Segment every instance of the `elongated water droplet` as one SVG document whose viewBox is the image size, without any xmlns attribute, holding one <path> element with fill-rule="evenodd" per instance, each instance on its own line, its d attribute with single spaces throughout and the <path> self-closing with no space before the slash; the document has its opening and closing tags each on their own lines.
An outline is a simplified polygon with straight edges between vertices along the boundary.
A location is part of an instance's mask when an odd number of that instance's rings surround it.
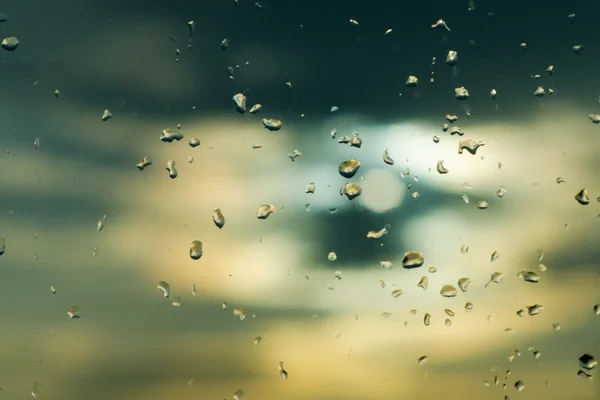
<svg viewBox="0 0 600 400">
<path fill-rule="evenodd" d="M 308 185 L 305 190 L 305 193 L 310 194 L 311 194 L 315 193 L 316 187 L 316 186 L 314 182 Z"/>
<path fill-rule="evenodd" d="M 428 356 L 424 355 L 426 356 L 422 356 L 417 360 L 419 365 L 421 366 L 425 365 L 428 360 Z"/>
<path fill-rule="evenodd" d="M 385 149 L 383 153 L 383 159 L 384 163 L 385 163 L 389 165 L 394 165 L 394 161 L 389 155 L 388 149 Z"/>
<path fill-rule="evenodd" d="M 195 240 L 191 242 L 190 249 L 190 257 L 194 260 L 198 260 L 202 257 L 203 253 L 203 245 L 201 241 L 199 240 Z"/>
<path fill-rule="evenodd" d="M 500 283 L 504 280 L 505 276 L 505 274 L 501 272 L 496 272 L 491 275 L 490 280 L 485 286 L 486 289 L 491 283 Z"/>
<path fill-rule="evenodd" d="M 476 141 L 471 138 L 468 139 L 463 141 L 459 141 L 458 152 L 458 154 L 463 154 L 463 150 L 467 150 L 470 154 L 475 155 L 477 151 L 480 147 L 485 146 L 486 142 L 484 141 Z"/>
<path fill-rule="evenodd" d="M 106 223 L 107 219 L 107 215 L 103 215 L 99 220 L 97 224 L 97 231 L 100 232 L 104 227 Z"/>
<path fill-rule="evenodd" d="M 499 256 L 498 252 L 494 251 L 491 256 L 490 258 L 491 262 L 492 262 L 496 261 L 499 257 Z"/>
<path fill-rule="evenodd" d="M 175 161 L 173 160 L 168 160 L 165 167 L 169 174 L 170 179 L 174 179 L 178 176 L 178 172 L 175 166 Z"/>
<path fill-rule="evenodd" d="M 587 205 L 590 203 L 590 199 L 588 195 L 587 190 L 584 188 L 575 195 L 575 197 L 576 201 L 580 203 L 582 205 Z"/>
<path fill-rule="evenodd" d="M 436 169 L 439 174 L 446 174 L 450 171 L 443 166 L 444 160 L 439 160 L 441 161 L 438 161 Z"/>
<path fill-rule="evenodd" d="M 377 231 L 369 231 L 367 234 L 367 238 L 374 239 L 380 239 L 380 238 L 388 233 L 391 226 L 388 224 L 381 229 Z"/>
<path fill-rule="evenodd" d="M 535 304 L 536 305 L 528 306 L 527 307 L 528 313 L 530 316 L 534 316 L 538 314 L 542 311 L 544 307 L 543 305 Z"/>
<path fill-rule="evenodd" d="M 162 142 L 166 142 L 171 143 L 174 141 L 180 141 L 184 136 L 182 132 L 178 130 L 164 129 L 161 134 L 160 139 Z"/>
<path fill-rule="evenodd" d="M 271 214 L 276 212 L 276 206 L 272 204 L 267 204 L 260 206 L 257 212 L 257 218 L 260 219 L 267 219 Z"/>
<path fill-rule="evenodd" d="M 165 298 L 168 298 L 170 295 L 170 286 L 167 282 L 163 281 L 159 281 L 157 287 L 162 293 Z"/>
<path fill-rule="evenodd" d="M 397 298 L 403 294 L 403 290 L 402 289 L 398 289 L 391 292 L 392 297 Z"/>
<path fill-rule="evenodd" d="M 146 157 L 143 158 L 143 159 L 137 162 L 136 167 L 141 171 L 145 169 L 146 167 L 151 165 L 152 163 L 152 161 Z"/>
<path fill-rule="evenodd" d="M 280 372 L 280 375 L 281 377 L 284 381 L 288 379 L 288 373 L 284 368 L 283 363 L 284 365 L 283 361 L 279 361 L 279 365 L 278 368 Z"/>
<path fill-rule="evenodd" d="M 280 130 L 282 126 L 282 122 L 280 120 L 268 118 L 263 118 L 262 121 L 264 128 L 270 131 L 276 131 Z"/>
<path fill-rule="evenodd" d="M 417 287 L 424 289 L 422 290 L 427 290 L 428 286 L 429 280 L 428 276 L 423 276 L 420 280 L 418 284 L 417 283 Z"/>
<path fill-rule="evenodd" d="M 534 283 L 538 283 L 540 279 L 540 276 L 536 273 L 532 271 L 521 271 L 516 275 L 525 281 L 526 282 Z"/>
<path fill-rule="evenodd" d="M 241 93 L 238 93 L 234 95 L 232 99 L 235 104 L 236 108 L 236 110 L 240 113 L 245 113 L 246 111 L 246 104 L 247 100 L 245 95 Z"/>
<path fill-rule="evenodd" d="M 466 292 L 471 282 L 470 278 L 466 277 L 465 277 L 458 279 L 458 285 L 461 290 L 461 291 Z"/>
<path fill-rule="evenodd" d="M 424 317 L 424 324 L 425 326 L 429 326 L 430 325 L 431 315 L 428 313 L 426 313 Z"/>
</svg>

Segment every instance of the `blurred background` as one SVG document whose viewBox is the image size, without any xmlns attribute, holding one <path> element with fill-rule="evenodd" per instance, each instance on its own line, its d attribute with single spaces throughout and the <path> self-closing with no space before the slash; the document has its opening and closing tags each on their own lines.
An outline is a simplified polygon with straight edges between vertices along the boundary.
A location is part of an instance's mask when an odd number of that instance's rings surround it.
<svg viewBox="0 0 600 400">
<path fill-rule="evenodd" d="M 0 260 L 1 300 L 0 380 L 1 398 L 174 400 L 179 399 L 400 399 L 600 399 L 597 371 L 582 368 L 578 360 L 583 354 L 599 356 L 600 251 L 597 243 L 600 209 L 599 160 L 600 128 L 588 115 L 600 113 L 599 28 L 596 19 L 600 5 L 588 0 L 567 2 L 474 0 L 412 2 L 317 0 L 153 0 L 145 2 L 105 0 L 22 0 L 2 4 L 1 38 L 17 37 L 19 44 L 13 51 L 1 49 L 0 121 L 0 234 L 6 241 Z M 340 176 L 337 165 L 352 157 L 362 163 L 354 178 Z M 408 251 L 422 252 L 425 261 L 420 268 L 404 269 L 401 262 Z M 458 152 L 459 140 L 486 141 L 474 155 Z M 463 137 L 443 130 L 445 115 L 456 115 Z M 339 194 L 346 183 L 360 183 L 363 193 L 353 200 Z M 248 112 L 238 113 L 232 97 L 239 92 L 246 96 Z M 258 207 L 270 203 L 278 210 L 265 219 L 257 219 Z M 276 132 L 263 128 L 262 118 L 281 120 L 282 128 Z M 192 240 L 204 243 L 200 260 L 189 257 Z M 160 141 L 164 128 L 184 135 L 180 141 Z M 216 207 L 222 211 L 226 225 L 217 228 L 211 216 Z M 536 272 L 539 283 L 525 282 L 519 271 Z M 453 89 L 465 86 L 470 98 L 457 101 Z M 341 136 L 361 138 L 361 147 L 339 142 Z M 165 165 L 173 159 L 179 176 L 171 180 Z M 574 198 L 585 187 L 590 200 L 585 206 Z M 446 284 L 458 290 L 454 298 L 439 294 Z M 71 319 L 66 312 L 72 304 L 80 308 L 80 318 Z M 389 225 L 388 233 L 377 240 L 366 236 Z M 458 64 L 445 64 L 450 50 L 458 51 Z M 168 299 L 157 287 L 162 280 L 171 286 Z M 532 317 L 527 307 L 541 304 L 544 310 Z M 153 163 L 140 171 L 135 164 L 146 157 Z M 466 292 L 458 288 L 461 277 L 471 280 Z M 410 74 L 419 78 L 415 88 L 405 85 Z M 248 111 L 255 103 L 263 106 L 255 115 Z M 382 161 L 385 149 L 395 164 Z M 578 375 L 580 369 L 594 377 L 594 381 Z M 440 160 L 449 173 L 436 171 Z M 533 96 L 543 86 L 546 96 Z"/>
</svg>

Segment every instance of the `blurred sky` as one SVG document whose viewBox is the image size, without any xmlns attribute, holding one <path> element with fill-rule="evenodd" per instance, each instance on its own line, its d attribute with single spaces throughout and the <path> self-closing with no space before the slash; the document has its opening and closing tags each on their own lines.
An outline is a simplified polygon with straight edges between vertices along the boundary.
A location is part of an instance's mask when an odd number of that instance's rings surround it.
<svg viewBox="0 0 600 400">
<path fill-rule="evenodd" d="M 0 235 L 6 239 L 6 251 L 0 258 L 0 277 L 3 282 L 0 397 L 21 398 L 33 395 L 50 400 L 124 398 L 154 400 L 211 398 L 230 399 L 242 388 L 246 399 L 490 399 L 516 398 L 592 400 L 600 398 L 599 382 L 577 376 L 581 354 L 600 355 L 600 320 L 592 308 L 600 302 L 598 261 L 598 128 L 587 116 L 600 112 L 600 93 L 596 84 L 600 5 L 587 0 L 563 3 L 502 1 L 467 1 L 392 2 L 376 1 L 272 1 L 234 0 L 120 1 L 23 1 L 3 4 L 6 21 L 0 24 L 3 37 L 16 36 L 21 43 L 15 52 L 2 51 L 0 191 Z M 258 115 L 236 113 L 232 96 L 244 92 L 250 105 L 263 104 Z M 440 296 L 440 289 L 465 277 L 473 283 L 451 299 Z M 338 164 L 353 157 L 363 164 L 354 178 L 340 177 Z M 401 268 L 406 251 L 422 251 L 425 265 L 414 270 Z M 457 114 L 462 137 L 442 131 L 445 114 Z M 476 155 L 458 153 L 459 140 L 485 140 Z M 339 192 L 348 181 L 362 185 L 362 195 L 351 201 Z M 169 143 L 159 141 L 162 130 L 179 126 L 185 138 Z M 191 240 L 202 240 L 204 253 L 197 262 L 188 256 Z M 259 205 L 274 204 L 278 210 L 264 221 L 255 218 Z M 338 143 L 337 138 L 357 133 L 364 143 L 360 148 Z M 261 118 L 281 119 L 284 128 L 273 133 L 263 128 Z M 523 269 L 539 273 L 540 283 L 526 283 L 516 275 Z M 221 208 L 226 221 L 222 230 L 214 225 L 212 209 Z M 453 90 L 463 85 L 471 92 L 468 100 L 456 101 Z M 70 320 L 66 310 L 72 303 L 82 308 L 82 318 Z M 459 51 L 457 68 L 444 64 L 448 50 Z M 171 284 L 171 296 L 166 300 L 156 286 L 160 280 Z M 390 224 L 389 233 L 376 241 L 365 236 Z M 586 187 L 591 203 L 581 206 L 574 196 Z M 170 180 L 165 165 L 174 159 L 179 176 Z M 484 287 L 494 272 L 505 273 L 504 281 Z M 526 306 L 544 305 L 542 313 L 529 317 Z M 145 156 L 153 162 L 141 172 L 134 165 Z M 555 93 L 539 98 L 532 93 L 540 86 Z M 452 31 L 430 28 L 441 17 Z M 404 85 L 409 74 L 419 77 L 417 88 Z M 435 169 L 441 159 L 450 173 L 441 175 Z M 278 368 L 281 360 L 290 377 L 283 381 Z M 188 21 L 196 23 L 190 50 Z M 416 286 L 424 275 L 430 280 L 426 290 Z M 232 313 L 241 307 L 247 314 L 243 321 Z M 106 108 L 114 115 L 108 122 L 100 119 Z M 96 224 L 105 214 L 108 218 L 100 233 Z M 187 145 L 193 136 L 202 142 L 198 148 Z M 386 148 L 395 165 L 382 162 Z M 287 156 L 296 149 L 302 153 L 294 162 Z M 519 379 L 526 384 L 522 393 L 514 388 Z M 477 208 L 478 201 L 488 201 L 487 210 Z M 304 192 L 314 182 L 315 194 Z M 573 45 L 585 46 L 579 55 Z"/>
</svg>

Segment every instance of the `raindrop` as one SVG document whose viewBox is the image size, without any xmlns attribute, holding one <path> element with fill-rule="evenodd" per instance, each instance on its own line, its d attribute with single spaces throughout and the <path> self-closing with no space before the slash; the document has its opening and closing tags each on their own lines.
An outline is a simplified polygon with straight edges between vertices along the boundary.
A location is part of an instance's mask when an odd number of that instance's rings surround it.
<svg viewBox="0 0 600 400">
<path fill-rule="evenodd" d="M 590 203 L 590 199 L 588 195 L 587 190 L 584 188 L 575 195 L 575 197 L 576 201 L 580 203 L 582 205 L 587 205 Z"/>
<path fill-rule="evenodd" d="M 99 220 L 97 223 L 97 231 L 100 232 L 104 227 L 106 223 L 107 219 L 107 215 L 103 215 Z"/>
<path fill-rule="evenodd" d="M 174 141 L 179 141 L 185 136 L 178 130 L 164 129 L 161 134 L 160 139 L 163 142 L 168 142 L 170 143 Z"/>
<path fill-rule="evenodd" d="M 259 336 L 255 337 L 255 338 L 253 342 L 255 345 L 259 345 L 261 343 L 262 339 L 262 337 Z"/>
<path fill-rule="evenodd" d="M 190 257 L 194 260 L 198 260 L 202 257 L 203 253 L 203 246 L 202 242 L 198 240 L 195 240 L 191 242 L 189 253 L 190 253 Z"/>
<path fill-rule="evenodd" d="M 362 189 L 360 185 L 356 183 L 347 183 L 344 187 L 340 189 L 340 195 L 346 195 L 349 200 L 352 200 L 360 195 Z"/>
<path fill-rule="evenodd" d="M 105 109 L 101 118 L 103 120 L 101 121 L 106 121 L 111 118 L 112 118 L 113 115 L 112 114 L 108 109 Z"/>
<path fill-rule="evenodd" d="M 191 138 L 188 143 L 190 147 L 194 148 L 200 145 L 200 140 L 196 138 Z"/>
<path fill-rule="evenodd" d="M 328 255 L 328 260 L 331 261 L 335 261 L 337 260 L 337 256 L 335 252 L 330 252 Z"/>
<path fill-rule="evenodd" d="M 521 271 L 516 275 L 525 281 L 526 282 L 534 283 L 538 283 L 540 279 L 540 276 L 536 273 L 532 271 Z"/>
<path fill-rule="evenodd" d="M 403 294 L 403 290 L 402 289 L 398 289 L 391 292 L 392 297 L 397 298 Z"/>
<path fill-rule="evenodd" d="M 496 195 L 501 198 L 506 194 L 507 190 L 505 187 L 501 186 L 500 187 L 496 192 Z"/>
<path fill-rule="evenodd" d="M 170 286 L 167 282 L 163 281 L 159 281 L 157 287 L 162 293 L 164 297 L 165 298 L 169 298 L 170 294 Z"/>
<path fill-rule="evenodd" d="M 499 255 L 495 250 L 492 254 L 490 259 L 492 263 L 493 262 L 496 261 L 499 257 Z"/>
<path fill-rule="evenodd" d="M 241 400 L 245 393 L 242 389 L 238 389 L 234 394 L 233 396 L 233 400 Z"/>
<path fill-rule="evenodd" d="M 427 290 L 428 286 L 429 280 L 428 276 L 423 276 L 420 280 L 418 284 L 417 283 L 417 287 L 424 289 L 422 290 Z"/>
<path fill-rule="evenodd" d="M 448 309 L 445 309 L 444 311 L 448 316 L 453 317 L 455 316 L 455 314 L 452 310 Z"/>
<path fill-rule="evenodd" d="M 77 319 L 81 318 L 82 314 L 82 311 L 80 307 L 76 305 L 72 305 L 68 307 L 67 311 L 67 315 L 68 315 L 70 319 Z"/>
<path fill-rule="evenodd" d="M 422 253 L 415 251 L 409 251 L 404 254 L 404 257 L 402 262 L 402 266 L 407 269 L 416 268 L 420 267 L 423 265 L 424 261 L 424 257 Z"/>
<path fill-rule="evenodd" d="M 421 366 L 425 365 L 428 360 L 428 356 L 423 356 L 421 357 L 417 360 L 419 365 Z"/>
<path fill-rule="evenodd" d="M 136 167 L 141 171 L 145 169 L 146 167 L 151 165 L 152 163 L 152 161 L 146 157 L 145 157 L 141 160 L 140 160 L 136 163 Z"/>
<path fill-rule="evenodd" d="M 2 48 L 7 51 L 12 51 L 16 50 L 20 43 L 18 39 L 17 38 L 13 36 L 14 37 L 8 37 L 2 40 L 1 45 Z"/>
<path fill-rule="evenodd" d="M 237 317 L 241 320 L 245 320 L 247 315 L 245 310 L 242 308 L 237 308 L 233 310 L 233 315 Z"/>
<path fill-rule="evenodd" d="M 519 392 L 523 391 L 525 389 L 525 385 L 523 381 L 521 380 L 520 380 L 516 382 L 514 386 L 515 386 L 515 389 Z"/>
<path fill-rule="evenodd" d="M 467 302 L 464 307 L 465 311 L 469 312 L 473 310 L 474 309 L 474 305 L 472 303 L 468 302 Z"/>
<path fill-rule="evenodd" d="M 471 282 L 470 278 L 466 277 L 465 277 L 458 279 L 458 285 L 461 290 L 461 291 L 466 292 Z"/>
<path fill-rule="evenodd" d="M 219 228 L 223 228 L 224 224 L 225 224 L 225 220 L 224 216 L 222 212 L 219 208 L 215 208 L 212 212 L 212 218 L 215 225 Z"/>
<path fill-rule="evenodd" d="M 488 203 L 485 201 L 480 201 L 477 203 L 477 207 L 480 209 L 487 209 L 488 207 Z"/>
<path fill-rule="evenodd" d="M 383 159 L 384 163 L 385 163 L 389 165 L 394 165 L 394 161 L 389 155 L 388 149 L 385 149 L 383 153 Z"/>
<path fill-rule="evenodd" d="M 260 219 L 267 219 L 269 215 L 270 215 L 275 212 L 276 212 L 276 206 L 272 204 L 266 204 L 259 207 L 257 213 L 257 218 Z"/>
<path fill-rule="evenodd" d="M 308 185 L 305 190 L 305 193 L 310 194 L 316 193 L 315 192 L 316 186 L 314 182 Z"/>
<path fill-rule="evenodd" d="M 261 120 L 265 128 L 266 129 L 270 131 L 276 131 L 280 130 L 282 126 L 282 122 L 280 120 L 274 119 L 267 119 L 265 118 Z"/>
<path fill-rule="evenodd" d="M 338 170 L 340 174 L 341 175 L 347 178 L 352 178 L 356 173 L 360 167 L 361 165 L 360 161 L 355 159 L 349 159 L 339 164 Z"/>
<path fill-rule="evenodd" d="M 543 305 L 535 304 L 536 305 L 528 306 L 527 307 L 528 313 L 530 316 L 534 316 L 538 314 L 542 311 L 544 307 Z"/>
<path fill-rule="evenodd" d="M 455 91 L 455 98 L 458 100 L 465 100 L 469 98 L 469 94 L 468 90 L 464 87 L 459 87 L 454 89 Z"/>
<path fill-rule="evenodd" d="M 443 286 L 440 292 L 440 294 L 444 297 L 454 297 L 457 295 L 457 291 L 455 287 L 451 285 L 447 285 Z"/>
<path fill-rule="evenodd" d="M 425 326 L 429 326 L 430 324 L 431 315 L 428 313 L 426 313 L 424 317 L 424 324 Z"/>
<path fill-rule="evenodd" d="M 381 229 L 377 231 L 369 231 L 367 234 L 367 238 L 374 239 L 378 239 L 387 234 L 389 230 L 392 227 L 388 224 Z"/>
<path fill-rule="evenodd" d="M 477 151 L 480 147 L 485 146 L 486 142 L 484 141 L 476 141 L 470 138 L 464 141 L 459 141 L 458 152 L 458 154 L 463 154 L 463 150 L 467 150 L 470 154 L 475 155 Z"/>
<path fill-rule="evenodd" d="M 283 361 L 279 361 L 279 365 L 278 368 L 280 372 L 280 375 L 281 377 L 284 381 L 288 379 L 288 372 L 284 369 L 283 364 L 284 364 Z"/>
<path fill-rule="evenodd" d="M 175 161 L 171 159 L 172 160 L 168 160 L 166 164 L 166 169 L 169 173 L 169 177 L 172 179 L 174 179 L 178 176 L 178 172 L 175 166 Z"/>
<path fill-rule="evenodd" d="M 443 166 L 444 160 L 439 160 L 436 168 L 438 173 L 441 174 L 446 174 L 450 171 Z"/>
<path fill-rule="evenodd" d="M 260 104 L 254 104 L 249 111 L 250 114 L 255 114 L 259 112 L 262 107 L 262 105 Z"/>
<path fill-rule="evenodd" d="M 591 355 L 586 353 L 582 355 L 579 359 L 579 363 L 581 367 L 587 370 L 591 370 L 595 368 L 598 364 L 598 361 Z"/>
<path fill-rule="evenodd" d="M 418 82 L 418 78 L 415 76 L 412 75 L 407 78 L 406 85 L 410 87 L 414 87 L 417 86 Z"/>
<path fill-rule="evenodd" d="M 496 272 L 491 275 L 490 280 L 485 286 L 486 289 L 491 283 L 500 283 L 504 280 L 505 276 L 505 274 L 501 272 Z"/>
</svg>

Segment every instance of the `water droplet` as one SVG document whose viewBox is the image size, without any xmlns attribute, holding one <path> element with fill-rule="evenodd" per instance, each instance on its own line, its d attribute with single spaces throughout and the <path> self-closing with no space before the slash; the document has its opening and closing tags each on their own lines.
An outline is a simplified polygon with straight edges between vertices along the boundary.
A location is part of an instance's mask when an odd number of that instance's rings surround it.
<svg viewBox="0 0 600 400">
<path fill-rule="evenodd" d="M 501 198 L 506 194 L 507 190 L 505 187 L 501 186 L 500 187 L 496 192 L 496 195 Z"/>
<path fill-rule="evenodd" d="M 233 310 L 233 315 L 237 317 L 241 320 L 245 320 L 247 315 L 245 310 L 242 308 L 237 308 Z"/>
<path fill-rule="evenodd" d="M 199 240 L 195 240 L 191 242 L 189 253 L 190 253 L 190 257 L 194 260 L 197 260 L 201 258 L 203 254 L 203 245 L 201 241 Z"/>
<path fill-rule="evenodd" d="M 263 118 L 262 121 L 263 125 L 267 130 L 272 131 L 276 131 L 280 130 L 282 126 L 282 122 L 280 120 Z"/>
<path fill-rule="evenodd" d="M 221 41 L 220 46 L 221 50 L 223 51 L 227 50 L 230 44 L 230 38 L 225 38 Z"/>
<path fill-rule="evenodd" d="M 525 270 L 518 273 L 517 276 L 524 280 L 526 282 L 534 283 L 538 283 L 540 279 L 540 276 L 536 273 L 532 271 L 525 271 Z"/>
<path fill-rule="evenodd" d="M 172 160 L 168 160 L 166 164 L 166 169 L 169 173 L 169 177 L 172 179 L 174 179 L 178 176 L 178 172 L 175 166 L 175 161 L 171 159 Z"/>
<path fill-rule="evenodd" d="M 249 111 L 250 114 L 255 114 L 259 112 L 262 107 L 262 105 L 260 104 L 254 104 Z"/>
<path fill-rule="evenodd" d="M 392 297 L 397 298 L 403 294 L 403 290 L 402 289 L 398 289 L 391 292 Z"/>
<path fill-rule="evenodd" d="M 194 388 L 195 386 L 195 380 L 193 379 L 189 379 L 191 380 L 188 380 L 187 386 L 191 388 Z"/>
<path fill-rule="evenodd" d="M 367 238 L 374 239 L 378 239 L 387 234 L 388 233 L 391 226 L 388 224 L 381 229 L 377 231 L 369 231 L 367 234 Z"/>
<path fill-rule="evenodd" d="M 233 400 L 241 400 L 245 393 L 242 389 L 238 389 L 234 394 L 233 396 Z"/>
<path fill-rule="evenodd" d="M 261 343 L 262 339 L 262 337 L 259 336 L 255 337 L 255 338 L 253 342 L 255 345 L 259 345 Z"/>
<path fill-rule="evenodd" d="M 539 359 L 541 356 L 541 352 L 539 351 L 535 351 L 534 350 L 533 355 L 535 359 Z"/>
<path fill-rule="evenodd" d="M 544 307 L 543 305 L 535 304 L 536 305 L 528 306 L 526 307 L 530 316 L 534 316 L 538 314 L 542 311 Z"/>
<path fill-rule="evenodd" d="M 444 310 L 447 315 L 451 317 L 454 317 L 455 315 L 455 314 L 452 310 L 448 309 L 446 309 Z"/>
<path fill-rule="evenodd" d="M 412 75 L 408 77 L 406 82 L 406 86 L 412 87 L 416 87 L 418 84 L 418 79 L 416 76 Z"/>
<path fill-rule="evenodd" d="M 97 231 L 100 232 L 104 227 L 106 223 L 107 219 L 107 215 L 103 215 L 99 220 L 97 224 Z"/>
<path fill-rule="evenodd" d="M 288 153 L 288 158 L 292 159 L 291 160 L 291 161 L 295 161 L 296 158 L 302 155 L 302 153 L 298 150 L 296 149 L 292 151 L 294 152 Z"/>
<path fill-rule="evenodd" d="M 148 166 L 152 165 L 152 161 L 146 157 L 142 158 L 144 159 L 138 161 L 136 165 L 137 168 L 141 171 Z"/>
<path fill-rule="evenodd" d="M 222 310 L 227 310 L 228 305 L 227 302 L 222 302 L 221 307 L 222 305 Z"/>
<path fill-rule="evenodd" d="M 39 149 L 40 145 L 40 138 L 36 138 L 33 143 L 34 149 Z"/>
<path fill-rule="evenodd" d="M 257 212 L 257 218 L 260 219 L 267 219 L 269 215 L 270 215 L 275 212 L 276 212 L 276 206 L 272 204 L 267 204 L 260 206 Z"/>
<path fill-rule="evenodd" d="M 190 147 L 194 148 L 200 145 L 201 144 L 199 139 L 197 138 L 193 138 L 189 140 L 188 143 Z"/>
<path fill-rule="evenodd" d="M 420 267 L 423 265 L 424 261 L 424 256 L 422 253 L 415 251 L 409 251 L 404 254 L 404 257 L 402 262 L 402 266 L 407 269 L 416 268 Z"/>
<path fill-rule="evenodd" d="M 428 276 L 423 276 L 420 280 L 418 284 L 417 283 L 417 287 L 424 289 L 422 290 L 427 290 L 428 286 L 429 280 Z"/>
<path fill-rule="evenodd" d="M 389 155 L 388 149 L 385 149 L 382 156 L 384 163 L 388 164 L 389 165 L 394 165 L 394 161 Z"/>
<path fill-rule="evenodd" d="M 593 311 L 595 315 L 600 315 L 600 304 L 596 304 L 595 306 L 594 304 Z"/>
<path fill-rule="evenodd" d="M 428 272 L 431 273 L 435 273 L 437 272 L 437 268 L 434 266 L 432 266 L 428 268 Z"/>
<path fill-rule="evenodd" d="M 40 392 L 39 386 L 40 386 L 38 381 L 35 381 L 32 386 L 31 390 L 30 394 L 31 392 L 32 397 L 36 398 L 39 396 Z"/>
<path fill-rule="evenodd" d="M 463 198 L 461 199 L 465 202 L 464 203 L 468 204 L 469 202 L 469 198 L 467 194 L 465 193 L 463 193 L 461 197 Z"/>
<path fill-rule="evenodd" d="M 438 173 L 441 174 L 446 174 L 450 171 L 443 166 L 444 160 L 439 160 L 436 168 Z"/>
<path fill-rule="evenodd" d="M 491 275 L 490 280 L 485 286 L 486 289 L 491 283 L 500 283 L 504 280 L 505 276 L 505 274 L 501 272 L 496 272 Z"/>
<path fill-rule="evenodd" d="M 478 201 L 477 206 L 480 209 L 487 209 L 488 207 L 488 202 L 481 200 L 483 201 Z"/>
<path fill-rule="evenodd" d="M 535 90 L 533 95 L 537 97 L 543 97 L 546 93 L 544 88 L 540 86 Z"/>
<path fill-rule="evenodd" d="M 461 291 L 466 292 L 471 282 L 470 278 L 466 277 L 465 277 L 458 279 L 458 285 L 461 290 Z"/>
<path fill-rule="evenodd" d="M 72 305 L 68 307 L 67 311 L 67 315 L 68 315 L 70 319 L 77 319 L 81 318 L 82 314 L 82 311 L 80 307 L 76 305 Z"/>
<path fill-rule="evenodd" d="M 57 292 L 56 285 L 51 285 L 50 288 L 51 292 L 54 294 L 58 293 Z"/>
<path fill-rule="evenodd" d="M 450 133 L 451 135 L 455 135 L 464 136 L 464 132 L 460 127 L 454 126 L 451 128 L 450 129 Z"/>
<path fill-rule="evenodd" d="M 1 47 L 5 50 L 8 51 L 12 51 L 16 50 L 20 43 L 18 39 L 17 38 L 13 36 L 14 37 L 8 37 L 3 39 L 1 43 Z"/>
<path fill-rule="evenodd" d="M 431 315 L 428 313 L 426 313 L 424 317 L 424 324 L 425 326 L 429 326 L 430 324 Z"/>
<path fill-rule="evenodd" d="M 458 154 L 463 154 L 463 150 L 467 150 L 470 154 L 475 155 L 479 147 L 485 146 L 486 142 L 484 141 L 476 141 L 471 138 L 468 139 L 464 141 L 459 141 L 458 152 Z"/>
<path fill-rule="evenodd" d="M 362 145 L 362 139 L 359 138 L 358 133 L 355 132 L 350 140 L 350 143 L 351 147 L 360 148 Z"/>
<path fill-rule="evenodd" d="M 464 100 L 468 99 L 469 95 L 469 94 L 468 90 L 464 87 L 459 87 L 454 89 L 455 91 L 455 98 L 458 100 Z"/>
<path fill-rule="evenodd" d="M 184 136 L 182 132 L 178 130 L 164 129 L 161 133 L 160 139 L 162 142 L 166 142 L 171 143 L 174 141 L 180 141 Z"/>
<path fill-rule="evenodd" d="M 241 93 L 236 93 L 232 98 L 233 102 L 234 102 L 236 107 L 236 111 L 239 113 L 245 113 L 247 109 L 246 106 L 247 100 L 245 95 Z"/>
<path fill-rule="evenodd" d="M 579 370 L 577 374 L 579 376 L 583 378 L 590 379 L 590 380 L 593 379 L 593 376 L 582 370 Z"/>
<path fill-rule="evenodd" d="M 191 293 L 194 297 L 195 296 L 197 295 L 196 284 L 192 284 Z"/>
<path fill-rule="evenodd" d="M 491 256 L 490 258 L 491 262 L 492 262 L 496 261 L 499 257 L 499 256 L 498 252 L 494 251 Z"/>
<path fill-rule="evenodd" d="M 5 253 L 6 243 L 6 239 L 4 237 L 0 237 L 0 255 L 3 255 Z"/>
<path fill-rule="evenodd" d="M 212 212 L 212 218 L 215 225 L 219 228 L 223 228 L 223 227 L 225 223 L 225 219 L 223 214 L 219 208 L 215 208 Z"/>
<path fill-rule="evenodd" d="M 432 138 L 433 142 L 435 143 L 439 143 L 440 139 L 440 137 L 434 134 Z"/>
<path fill-rule="evenodd" d="M 335 261 L 337 260 L 337 256 L 335 252 L 330 252 L 328 255 L 328 260 L 331 261 Z"/>
<path fill-rule="evenodd" d="M 387 261 L 388 260 L 384 261 L 380 261 L 380 267 L 390 270 L 392 269 L 393 265 L 391 261 Z"/>
<path fill-rule="evenodd" d="M 423 356 L 421 357 L 417 360 L 419 365 L 421 366 L 425 365 L 428 360 L 428 356 Z"/>
<path fill-rule="evenodd" d="M 591 355 L 586 353 L 582 355 L 579 359 L 579 363 L 581 367 L 587 370 L 592 370 L 598 365 L 598 361 Z"/>
<path fill-rule="evenodd" d="M 450 50 L 447 55 L 446 57 L 446 61 L 445 61 L 448 66 L 452 66 L 456 65 L 457 61 L 457 51 L 451 50 Z"/>
<path fill-rule="evenodd" d="M 359 161 L 355 159 L 349 159 L 339 164 L 338 170 L 340 174 L 344 177 L 348 178 L 352 178 L 356 173 L 360 167 L 361 165 L 360 161 Z"/>
<path fill-rule="evenodd" d="M 590 199 L 588 196 L 587 190 L 584 188 L 575 195 L 575 197 L 576 201 L 580 203 L 582 205 L 587 205 L 590 203 Z"/>
<path fill-rule="evenodd" d="M 444 297 L 454 297 L 457 295 L 457 291 L 455 287 L 451 285 L 447 285 L 443 286 L 440 292 L 440 294 Z"/>
<path fill-rule="evenodd" d="M 164 297 L 164 298 L 168 298 L 170 295 L 170 286 L 167 282 L 163 281 L 159 281 L 157 287 L 162 293 Z"/>
<path fill-rule="evenodd" d="M 339 270 L 334 273 L 334 277 L 338 279 L 338 280 L 342 280 L 343 278 L 343 273 Z"/>
<path fill-rule="evenodd" d="M 103 120 L 101 121 L 106 121 L 110 119 L 113 116 L 111 112 L 107 109 L 105 109 L 101 118 Z"/>
<path fill-rule="evenodd" d="M 281 377 L 284 381 L 288 379 L 288 372 L 284 369 L 283 364 L 285 364 L 281 361 L 279 361 L 279 365 L 278 368 L 280 372 L 280 375 Z"/>
<path fill-rule="evenodd" d="M 344 187 L 340 189 L 340 195 L 346 195 L 349 200 L 352 200 L 357 197 L 361 194 L 362 189 L 360 185 L 356 183 L 347 183 Z"/>
<path fill-rule="evenodd" d="M 172 306 L 175 307 L 180 307 L 181 305 L 181 297 L 175 297 L 172 301 Z"/>
<path fill-rule="evenodd" d="M 516 382 L 514 386 L 515 386 L 515 389 L 519 392 L 523 391 L 525 389 L 525 385 L 523 381 L 521 380 L 520 380 Z"/>
<path fill-rule="evenodd" d="M 474 309 L 474 305 L 472 303 L 468 302 L 467 302 L 464 307 L 465 311 L 469 312 L 473 310 Z"/>
</svg>

